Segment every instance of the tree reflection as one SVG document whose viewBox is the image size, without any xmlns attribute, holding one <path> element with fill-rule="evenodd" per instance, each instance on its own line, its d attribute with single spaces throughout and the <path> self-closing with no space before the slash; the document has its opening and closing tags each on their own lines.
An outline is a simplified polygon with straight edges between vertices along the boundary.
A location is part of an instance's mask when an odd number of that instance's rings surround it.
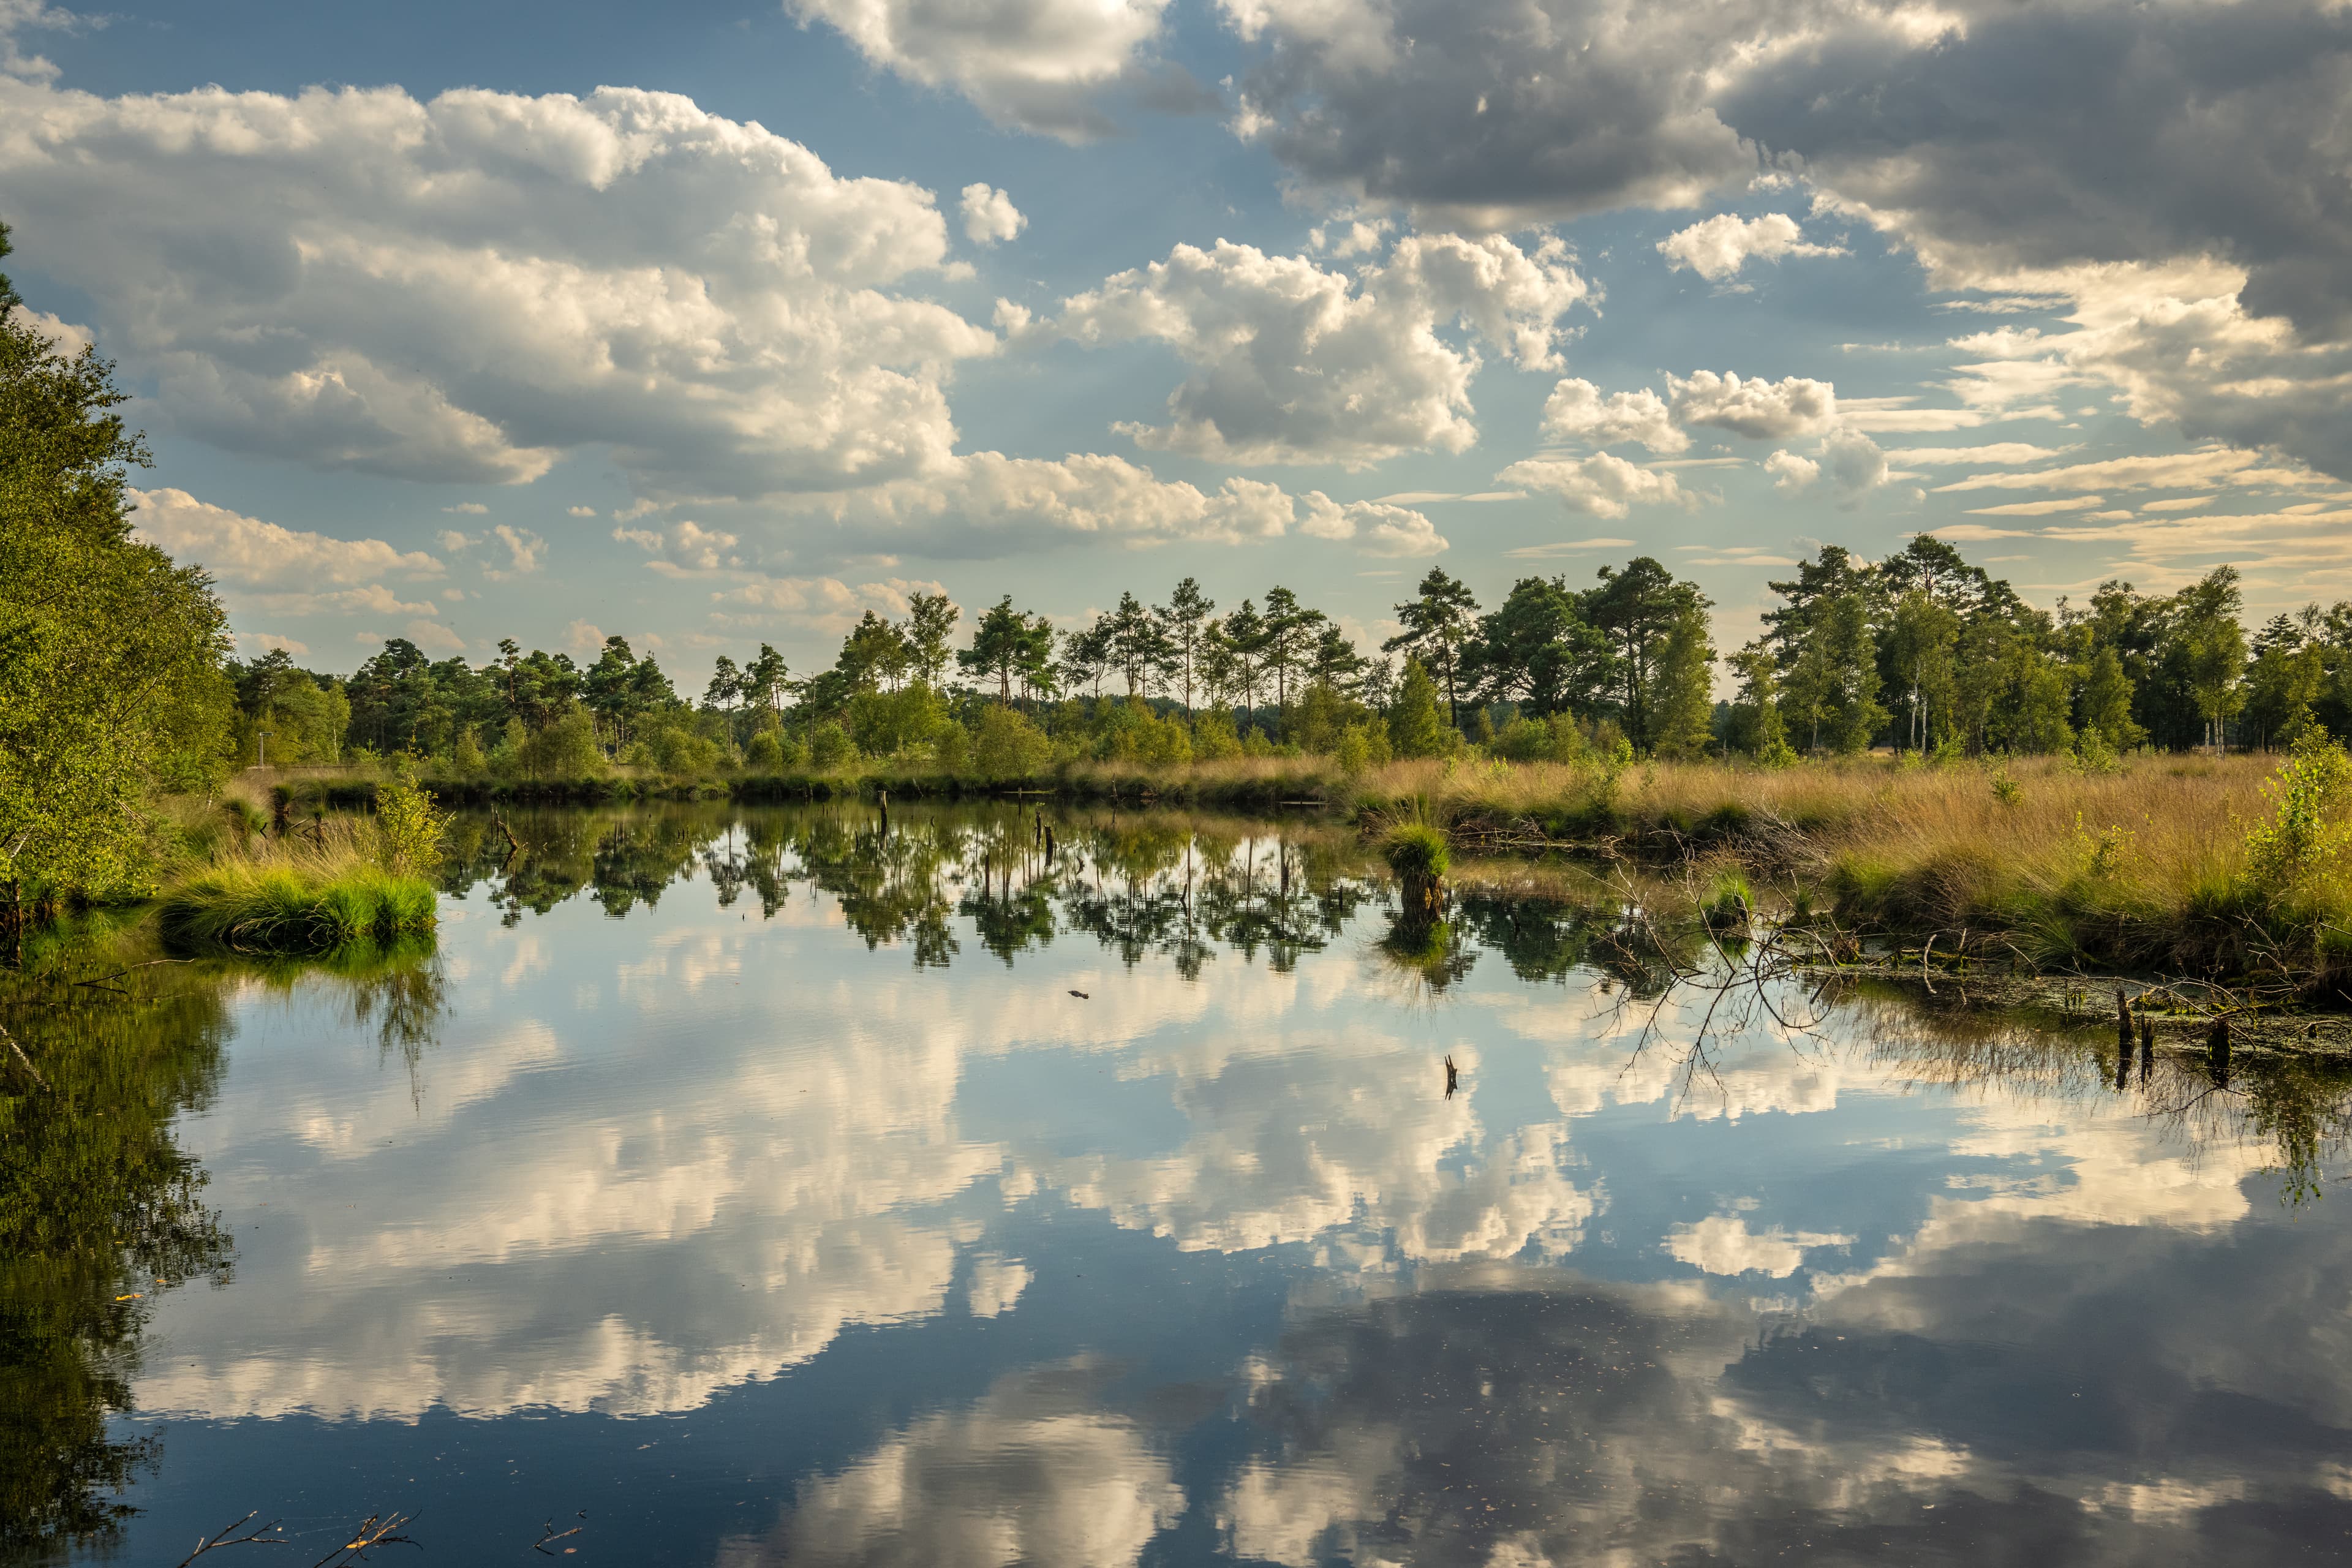
<svg viewBox="0 0 2352 1568">
<path fill-rule="evenodd" d="M 205 1173 L 174 1142 L 170 1123 L 180 1111 L 203 1106 L 215 1092 L 226 1024 L 220 982 L 203 973 L 145 971 L 137 984 L 70 984 L 71 980 L 110 969 L 58 955 L 54 967 L 0 979 L 0 1019 L 38 1065 L 45 1089 L 12 1060 L 0 1079 L 0 1560 L 41 1560 L 75 1545 L 106 1544 L 131 1510 L 119 1496 L 157 1456 L 159 1438 L 110 1435 L 108 1418 L 127 1410 L 140 1360 L 140 1337 L 159 1292 L 201 1279 L 226 1280 L 234 1247 L 203 1199 Z"/>
<path fill-rule="evenodd" d="M 121 1494 L 159 1456 L 160 1437 L 110 1434 L 109 1419 L 128 1411 L 141 1361 L 141 1337 L 160 1295 L 200 1279 L 225 1284 L 231 1272 L 234 1243 L 203 1197 L 206 1173 L 175 1142 L 173 1120 L 214 1100 L 230 1026 L 226 999 L 240 985 L 326 996 L 415 1073 L 446 1010 L 443 973 L 430 946 L 346 949 L 328 962 L 159 961 L 148 930 L 87 927 L 53 931 L 24 970 L 0 974 L 0 1022 L 37 1066 L 38 1081 L 14 1057 L 0 1073 L 0 1561 L 36 1561 L 111 1542 L 133 1510 Z"/>
</svg>

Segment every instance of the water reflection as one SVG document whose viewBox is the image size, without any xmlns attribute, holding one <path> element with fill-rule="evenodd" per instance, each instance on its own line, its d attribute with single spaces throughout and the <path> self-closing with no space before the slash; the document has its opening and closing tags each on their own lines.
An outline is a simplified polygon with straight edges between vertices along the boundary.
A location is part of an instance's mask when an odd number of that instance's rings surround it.
<svg viewBox="0 0 2352 1568">
<path fill-rule="evenodd" d="M 2242 1056 L 2224 1087 L 2196 1054 L 2118 1058 L 2113 1038 L 1853 991 L 1808 1032 L 1801 1005 L 1726 1019 L 1667 982 L 1712 953 L 1704 933 L 1652 933 L 1621 904 L 1467 892 L 1414 930 L 1346 836 L 1287 826 L 904 805 L 737 812 L 704 807 L 524 815 L 461 840 L 439 949 L 344 974 L 177 967 L 88 1056 L 87 1122 L 121 1096 L 148 1109 L 74 1135 L 101 1152 L 131 1137 L 192 1241 L 168 1258 L 118 1221 L 50 1197 L 47 1271 L 5 1277 L 26 1365 L 97 1368 L 37 1406 L 57 1452 L 80 1429 L 121 1455 L 64 1489 L 101 1510 L 159 1419 L 207 1463 L 139 1482 L 128 1548 L 190 1536 L 251 1505 L 416 1509 L 469 1544 L 586 1507 L 589 1547 L 634 1562 L 992 1563 L 1695 1561 L 2271 1557 L 2342 1542 L 2352 1489 L 2352 1251 L 2334 1198 L 2352 1090 L 2341 1070 Z M 110 1337 L 41 1306 L 45 1279 L 90 1313 L 152 1276 L 223 1278 L 234 1236 L 235 1282 L 131 1303 L 172 1354 L 133 1365 L 142 1319 Z M 11 1194 L 65 1179 L 9 1122 Z M 7 1115 L 61 1116 L 18 1092 Z"/>
</svg>

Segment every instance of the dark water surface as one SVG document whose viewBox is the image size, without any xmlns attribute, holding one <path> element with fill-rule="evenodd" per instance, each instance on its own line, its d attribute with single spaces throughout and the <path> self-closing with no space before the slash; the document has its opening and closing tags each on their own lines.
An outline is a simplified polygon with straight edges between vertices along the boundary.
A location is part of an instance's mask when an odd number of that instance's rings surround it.
<svg viewBox="0 0 2352 1568">
<path fill-rule="evenodd" d="M 367 1513 L 415 1514 L 397 1563 L 520 1563 L 553 1530 L 552 1554 L 621 1563 L 1156 1564 L 1232 1559 L 1294 1564 L 2232 1563 L 2352 1559 L 2352 1193 L 2336 1185 L 2346 1089 L 2327 1076 L 2116 1065 L 2111 1041 L 1851 1000 L 1809 1033 L 1803 987 L 1720 1002 L 1703 1053 L 1704 989 L 1664 995 L 1598 919 L 1556 904 L 1465 895 L 1445 930 L 1404 932 L 1351 841 L 1306 828 L 1063 814 L 1049 864 L 1026 810 L 899 810 L 828 805 L 518 816 L 529 858 L 469 822 L 434 958 L 329 973 L 180 970 L 81 1014 L 13 1014 L 62 1087 L 10 1101 L 10 1235 L 34 1238 L 0 1268 L 9 1368 L 0 1492 L 16 1555 L 176 1564 L 199 1535 L 254 1508 L 299 1541 L 204 1560 L 309 1564 Z"/>
</svg>

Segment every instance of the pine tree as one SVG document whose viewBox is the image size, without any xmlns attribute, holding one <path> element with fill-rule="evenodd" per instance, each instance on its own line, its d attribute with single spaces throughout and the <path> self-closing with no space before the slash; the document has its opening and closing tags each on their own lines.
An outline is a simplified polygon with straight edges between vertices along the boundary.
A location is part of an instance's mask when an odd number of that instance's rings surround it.
<svg viewBox="0 0 2352 1568">
<path fill-rule="evenodd" d="M 1448 751 L 1444 727 L 1437 708 L 1435 684 L 1418 658 L 1407 658 L 1399 691 L 1389 715 L 1389 731 L 1392 751 L 1399 757 L 1425 757 L 1440 755 Z"/>
<path fill-rule="evenodd" d="M 1714 654 L 1706 613 L 1696 605 L 1688 605 L 1676 617 L 1659 653 L 1652 698 L 1653 751 L 1670 759 L 1703 758 L 1712 744 L 1713 680 Z"/>
</svg>

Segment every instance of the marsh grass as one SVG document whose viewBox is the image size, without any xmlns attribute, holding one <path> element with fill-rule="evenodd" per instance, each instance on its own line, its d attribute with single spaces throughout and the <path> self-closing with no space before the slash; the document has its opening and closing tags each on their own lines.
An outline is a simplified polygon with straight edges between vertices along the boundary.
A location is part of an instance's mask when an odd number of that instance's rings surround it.
<svg viewBox="0 0 2352 1568">
<path fill-rule="evenodd" d="M 434 886 L 420 875 L 395 873 L 379 865 L 373 823 L 339 819 L 320 822 L 282 838 L 252 837 L 238 847 L 223 846 L 168 881 L 157 900 L 160 930 L 175 951 L 320 955 L 350 948 L 392 949 L 430 934 L 437 922 Z"/>
</svg>

